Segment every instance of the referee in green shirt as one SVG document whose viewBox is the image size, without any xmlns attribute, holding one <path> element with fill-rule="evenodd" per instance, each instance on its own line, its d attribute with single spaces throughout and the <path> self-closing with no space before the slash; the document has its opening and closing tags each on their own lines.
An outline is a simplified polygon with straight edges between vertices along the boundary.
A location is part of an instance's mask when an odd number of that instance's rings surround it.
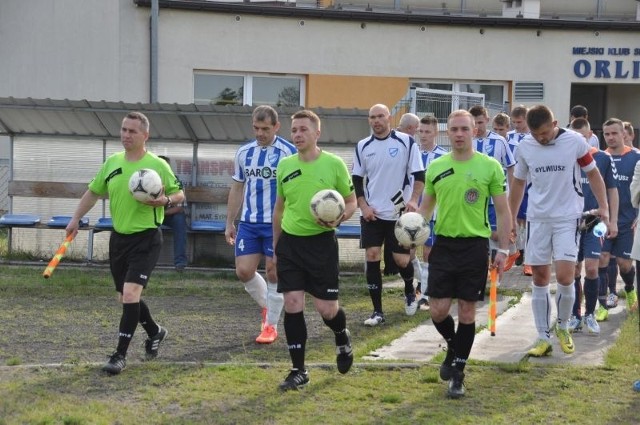
<svg viewBox="0 0 640 425">
<path fill-rule="evenodd" d="M 296 146 L 298 153 L 282 159 L 277 166 L 277 195 L 273 215 L 273 235 L 274 251 L 273 262 L 277 262 L 278 292 L 284 293 L 284 329 L 293 368 L 279 387 L 283 391 L 296 390 L 309 382 L 308 372 L 305 367 L 305 349 L 307 330 L 304 316 L 305 292 L 313 297 L 315 307 L 328 327 L 334 332 L 336 347 L 338 372 L 348 373 L 353 361 L 350 335 L 346 325 L 346 316 L 338 301 L 339 286 L 338 281 L 339 257 L 335 229 L 341 222 L 351 217 L 356 208 L 356 198 L 350 175 L 343 160 L 335 155 L 320 149 L 317 145 L 321 130 L 320 119 L 313 111 L 303 110 L 292 115 L 291 140 Z M 319 223 L 310 212 L 310 203 L 313 195 L 323 189 L 334 189 L 343 196 L 346 208 L 343 217 L 331 223 Z"/>
<path fill-rule="evenodd" d="M 77 235 L 79 221 L 96 203 L 99 198 L 107 196 L 114 228 L 109 241 L 109 254 L 110 268 L 123 310 L 119 326 L 117 349 L 101 369 L 110 374 L 118 374 L 126 367 L 126 356 L 129 345 L 139 322 L 148 335 L 145 346 L 147 360 L 156 358 L 160 344 L 167 336 L 167 330 L 155 323 L 145 302 L 140 297 L 159 258 L 162 242 L 162 234 L 160 228 L 164 218 L 164 208 L 182 203 L 184 196 L 178 181 L 168 163 L 145 149 L 149 133 L 149 119 L 140 112 L 130 112 L 122 121 L 120 136 L 124 150 L 107 158 L 82 197 L 66 230 L 67 235 Z M 156 170 L 162 179 L 164 191 L 156 199 L 142 203 L 136 200 L 129 191 L 128 184 L 131 174 L 143 168 Z"/>
<path fill-rule="evenodd" d="M 440 378 L 449 381 L 448 394 L 452 399 L 464 396 L 464 369 L 474 341 L 476 302 L 483 299 L 487 281 L 488 267 L 488 241 L 491 234 L 488 213 L 489 197 L 493 199 L 497 216 L 497 225 L 499 248 L 493 264 L 501 273 L 507 256 L 511 223 L 506 193 L 506 179 L 500 163 L 492 157 L 474 151 L 472 141 L 475 131 L 474 117 L 467 111 L 458 109 L 449 115 L 447 133 L 452 147 L 451 153 L 434 160 L 428 168 L 425 181 L 425 196 L 419 211 L 426 217 L 431 217 L 436 205 L 438 213 L 434 231 L 438 236 L 431 251 L 427 293 L 430 301 L 431 316 L 436 329 L 445 339 L 448 346 L 446 358 L 440 369 Z M 453 297 L 458 299 L 458 329 L 449 313 Z"/>
</svg>

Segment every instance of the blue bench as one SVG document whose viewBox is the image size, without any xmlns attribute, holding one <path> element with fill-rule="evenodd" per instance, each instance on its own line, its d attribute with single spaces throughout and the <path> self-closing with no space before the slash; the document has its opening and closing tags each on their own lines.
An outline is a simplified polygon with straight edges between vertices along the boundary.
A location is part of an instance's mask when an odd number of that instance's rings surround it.
<svg viewBox="0 0 640 425">
<path fill-rule="evenodd" d="M 356 239 L 360 238 L 361 231 L 360 225 L 341 224 L 338 228 L 336 232 L 336 237 L 341 238 L 345 238 Z"/>
<path fill-rule="evenodd" d="M 40 217 L 36 215 L 30 214 L 4 214 L 0 219 L 0 226 L 5 227 L 34 227 L 40 223 Z"/>
<path fill-rule="evenodd" d="M 70 221 L 72 217 L 70 216 L 54 216 L 47 222 L 47 226 L 51 228 L 66 228 Z M 85 228 L 89 226 L 89 217 L 83 217 L 79 222 L 79 228 Z"/>
</svg>

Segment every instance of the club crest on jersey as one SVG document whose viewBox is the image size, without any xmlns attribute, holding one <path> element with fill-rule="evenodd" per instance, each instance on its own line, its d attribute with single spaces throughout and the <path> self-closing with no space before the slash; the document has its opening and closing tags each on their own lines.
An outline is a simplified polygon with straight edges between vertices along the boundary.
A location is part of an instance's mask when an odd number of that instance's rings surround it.
<svg viewBox="0 0 640 425">
<path fill-rule="evenodd" d="M 389 148 L 389 153 L 391 157 L 396 157 L 399 151 L 399 149 L 397 148 Z"/>
<path fill-rule="evenodd" d="M 269 162 L 272 166 L 276 166 L 278 162 L 279 158 L 279 153 L 270 153 L 267 158 Z"/>
<path fill-rule="evenodd" d="M 485 146 L 485 150 L 487 155 L 493 157 L 494 151 L 494 147 L 492 144 L 488 143 Z"/>
<path fill-rule="evenodd" d="M 479 193 L 477 189 L 473 188 L 469 189 L 465 192 L 465 201 L 470 204 L 473 204 L 477 202 L 479 198 Z"/>
</svg>

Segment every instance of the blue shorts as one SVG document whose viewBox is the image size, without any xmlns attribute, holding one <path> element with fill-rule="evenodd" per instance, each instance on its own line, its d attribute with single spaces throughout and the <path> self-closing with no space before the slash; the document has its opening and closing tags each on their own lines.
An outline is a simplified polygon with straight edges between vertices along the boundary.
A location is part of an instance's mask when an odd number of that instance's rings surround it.
<svg viewBox="0 0 640 425">
<path fill-rule="evenodd" d="M 603 239 L 597 237 L 590 231 L 582 231 L 580 236 L 580 240 L 578 254 L 578 262 L 582 262 L 585 258 L 590 259 L 595 259 L 599 258 L 602 251 Z"/>
<path fill-rule="evenodd" d="M 239 222 L 235 246 L 235 257 L 254 254 L 261 254 L 269 257 L 273 257 L 273 235 L 272 224 L 268 223 L 255 223 Z"/>
<path fill-rule="evenodd" d="M 430 230 L 430 235 L 427 240 L 426 240 L 424 245 L 428 247 L 433 247 L 434 244 L 436 239 L 436 235 L 434 231 L 435 224 L 435 220 L 430 220 L 429 224 Z"/>
<path fill-rule="evenodd" d="M 607 252 L 616 257 L 628 259 L 630 258 L 633 242 L 634 234 L 630 224 L 620 225 L 617 236 L 612 239 L 605 239 L 602 249 L 602 252 Z"/>
</svg>

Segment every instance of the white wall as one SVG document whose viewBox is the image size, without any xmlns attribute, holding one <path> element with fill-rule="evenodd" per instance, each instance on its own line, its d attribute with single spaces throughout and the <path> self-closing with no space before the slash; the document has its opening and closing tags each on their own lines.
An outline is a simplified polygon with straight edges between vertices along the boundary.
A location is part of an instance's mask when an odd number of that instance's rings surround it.
<svg viewBox="0 0 640 425">
<path fill-rule="evenodd" d="M 1 0 L 0 5 L 0 73 L 0 96 L 105 100 L 148 101 L 148 65 L 149 61 L 148 24 L 149 9 L 137 9 L 131 0 Z"/>
<path fill-rule="evenodd" d="M 475 26 L 429 26 L 393 24 L 349 22 L 312 19 L 284 18 L 161 9 L 159 23 L 159 102 L 189 103 L 193 101 L 193 70 L 306 74 L 331 74 L 406 77 L 416 79 L 518 81 L 542 81 L 545 86 L 545 103 L 557 112 L 560 122 L 566 122 L 571 82 L 613 83 L 592 77 L 580 79 L 573 75 L 573 64 L 578 58 L 572 54 L 572 47 L 640 47 L 638 33 L 630 31 L 601 31 L 598 37 L 591 31 L 542 29 L 538 36 L 535 29 L 482 28 Z M 137 8 L 131 0 L 2 0 L 0 4 L 0 70 L 0 96 L 83 99 L 134 102 L 149 102 L 149 8 Z M 628 63 L 640 56 L 616 57 Z M 637 84 L 637 80 L 625 80 Z"/>
</svg>

